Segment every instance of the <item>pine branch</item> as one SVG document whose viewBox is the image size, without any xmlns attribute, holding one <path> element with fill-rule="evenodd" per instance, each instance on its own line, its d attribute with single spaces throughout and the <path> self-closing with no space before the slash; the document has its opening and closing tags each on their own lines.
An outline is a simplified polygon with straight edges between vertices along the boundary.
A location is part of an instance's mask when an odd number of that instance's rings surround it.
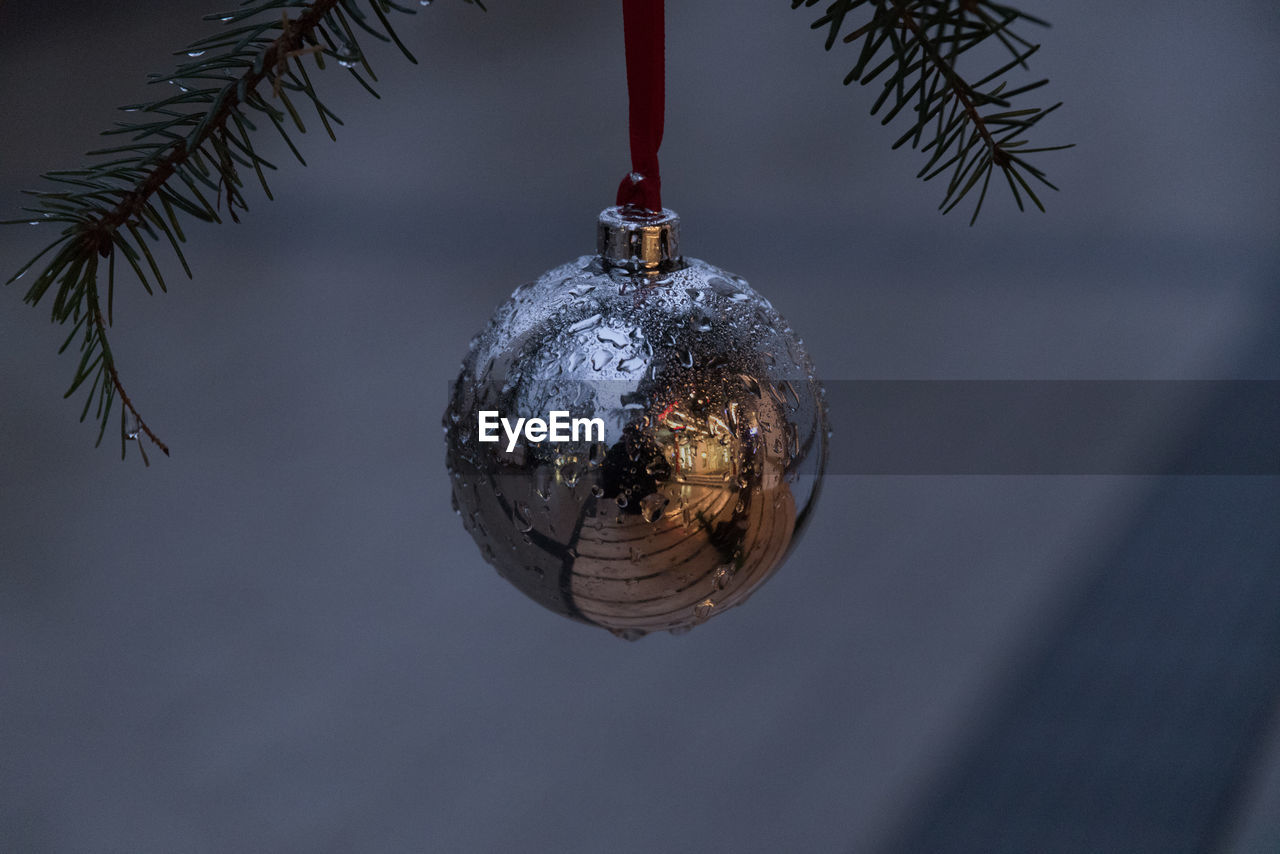
<svg viewBox="0 0 1280 854">
<path fill-rule="evenodd" d="M 82 169 L 47 173 L 44 177 L 63 189 L 31 192 L 36 202 L 23 210 L 36 216 L 9 223 L 62 223 L 62 234 L 5 283 L 10 285 L 51 255 L 23 299 L 36 306 L 53 290 L 52 321 L 72 327 L 59 353 L 78 340 L 80 359 L 66 398 L 89 385 L 80 421 L 93 409 L 100 426 L 96 443 L 101 444 L 118 397 L 122 458 L 130 441 L 146 438 L 168 456 L 169 450 L 148 425 L 125 390 L 106 334 L 113 321 L 116 260 L 122 256 L 147 293 L 167 285 L 148 243 L 168 242 L 189 278 L 192 274 L 180 247 L 186 239 L 180 221 L 185 217 L 216 224 L 224 201 L 231 220 L 239 222 L 237 209 L 248 210 L 241 170 L 252 170 L 268 199 L 272 196 L 263 171 L 276 167 L 255 152 L 254 141 L 263 117 L 274 127 L 300 162 L 306 164 L 292 139 L 287 123 L 303 134 L 306 128 L 290 95 L 310 102 L 331 139 L 340 120 L 318 97 L 303 60 L 308 57 L 323 71 L 327 56 L 346 69 L 376 98 L 375 76 L 360 45 L 359 36 L 394 43 L 411 62 L 416 62 L 386 18 L 389 11 L 413 14 L 414 9 L 386 0 L 246 0 L 239 9 L 209 17 L 227 25 L 218 33 L 194 43 L 180 53 L 190 58 L 171 74 L 151 79 L 176 86 L 179 93 L 121 109 L 148 115 L 149 121 L 119 123 L 105 134 L 127 137 L 125 144 L 89 153 L 99 161 Z M 105 309 L 98 280 L 101 265 L 107 268 Z M 137 442 L 144 462 L 149 464 L 142 441 Z M 258 91 L 262 83 L 271 83 L 267 95 Z M 302 10 L 297 18 L 289 18 L 290 9 Z M 481 0 L 464 0 L 483 8 Z"/>
<path fill-rule="evenodd" d="M 869 84 L 885 75 L 881 90 L 870 111 L 875 116 L 888 104 L 881 123 L 887 125 L 909 106 L 915 115 L 911 125 L 893 144 L 894 149 L 906 144 L 931 154 L 917 177 L 929 180 L 949 172 L 950 176 L 940 209 L 947 213 L 981 185 L 970 223 L 976 222 L 996 168 L 1003 174 L 1019 209 L 1024 209 L 1023 193 L 1043 212 L 1044 206 L 1033 188 L 1033 182 L 1057 189 L 1025 156 L 1072 147 L 1068 145 L 1028 148 L 1024 135 L 1058 107 L 1012 109 L 1011 99 L 1047 84 L 1043 79 L 1010 90 L 1002 77 L 1016 68 L 1027 69 L 1027 61 L 1039 48 L 1013 31 L 1021 21 L 1047 27 L 1044 21 L 1007 6 L 985 0 L 834 0 L 812 27 L 827 30 L 826 49 L 831 49 L 855 10 L 869 11 L 871 17 L 844 35 L 844 43 L 860 43 L 858 58 L 843 82 Z M 976 48 L 997 43 L 1009 60 L 973 82 L 956 71 L 957 59 Z M 819 0 L 791 0 L 793 8 L 814 6 Z"/>
<path fill-rule="evenodd" d="M 151 82 L 173 84 L 179 92 L 122 109 L 146 115 L 147 121 L 120 122 L 105 134 L 125 137 L 125 143 L 89 153 L 98 161 L 82 169 L 44 175 L 61 188 L 29 193 L 36 198 L 22 222 L 62 224 L 62 233 L 5 284 L 40 269 L 23 299 L 36 306 L 52 291 L 52 321 L 72 327 L 59 353 L 77 341 L 81 357 L 66 397 L 88 388 L 81 421 L 94 409 L 100 445 L 118 397 L 122 456 L 127 455 L 128 441 L 144 438 L 169 453 L 126 392 L 106 333 L 113 322 L 116 261 L 121 257 L 148 294 L 167 286 L 149 244 L 168 242 L 189 278 L 192 273 L 182 252 L 184 218 L 220 223 L 223 203 L 233 222 L 247 206 L 242 175 L 251 170 L 268 199 L 272 196 L 264 171 L 277 168 L 254 150 L 260 124 L 274 127 L 295 157 L 306 165 L 290 133 L 306 131 L 294 99 L 310 103 L 330 138 L 341 121 L 316 94 L 305 59 L 322 71 L 330 57 L 374 96 L 376 77 L 359 42 L 364 36 L 395 44 L 415 63 L 388 20 L 387 13 L 415 11 L 390 0 L 247 0 L 237 10 L 212 16 L 227 26 L 183 51 L 190 61 Z M 1001 170 L 1020 209 L 1023 193 L 1043 211 L 1032 182 L 1056 189 L 1025 156 L 1071 146 L 1027 147 L 1024 135 L 1057 107 L 1012 109 L 1010 99 L 1044 85 L 1044 79 L 1010 90 L 1001 77 L 1025 63 L 1037 48 L 1012 30 L 1015 23 L 1045 23 L 1012 8 L 983 0 L 834 0 L 812 27 L 828 29 L 826 48 L 832 48 L 851 13 L 865 6 L 871 18 L 845 35 L 844 42 L 860 42 L 859 57 L 844 82 L 868 84 L 885 74 L 883 88 L 871 109 L 886 125 L 910 106 L 916 118 L 893 147 L 907 143 L 931 155 L 918 175 L 926 180 L 951 173 L 941 209 L 948 213 L 981 184 L 971 224 L 977 219 L 995 169 Z M 1012 59 L 974 82 L 955 69 L 960 55 L 994 41 Z M 98 280 L 102 266 L 106 268 L 105 308 Z M 814 6 L 818 0 L 792 0 L 792 8 Z M 482 0 L 463 0 L 483 8 Z"/>
</svg>

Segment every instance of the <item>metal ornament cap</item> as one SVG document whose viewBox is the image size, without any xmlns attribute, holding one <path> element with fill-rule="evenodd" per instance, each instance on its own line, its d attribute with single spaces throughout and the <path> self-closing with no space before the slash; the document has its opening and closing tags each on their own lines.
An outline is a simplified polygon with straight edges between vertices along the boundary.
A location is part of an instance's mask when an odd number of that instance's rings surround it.
<svg viewBox="0 0 1280 854">
<path fill-rule="evenodd" d="M 683 260 L 679 254 L 679 216 L 665 207 L 661 212 L 654 212 L 635 206 L 613 206 L 605 209 L 599 216 L 597 232 L 597 250 L 606 268 L 622 268 L 634 272 L 666 272 L 683 266 Z"/>
</svg>

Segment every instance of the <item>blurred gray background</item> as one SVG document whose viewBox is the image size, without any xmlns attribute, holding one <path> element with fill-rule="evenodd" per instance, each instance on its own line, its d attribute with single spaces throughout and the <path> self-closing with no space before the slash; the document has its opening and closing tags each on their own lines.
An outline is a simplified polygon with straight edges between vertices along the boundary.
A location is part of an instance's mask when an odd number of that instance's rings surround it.
<svg viewBox="0 0 1280 854">
<path fill-rule="evenodd" d="M 192 282 L 173 263 L 168 296 L 120 289 L 113 344 L 129 390 L 174 456 L 125 464 L 61 394 L 74 368 L 59 331 L 9 287 L 0 309 L 0 846 L 13 852 L 432 851 L 1280 851 L 1280 485 L 1276 477 L 832 476 L 800 548 L 752 602 L 682 637 L 654 636 L 632 645 L 538 609 L 487 567 L 450 508 L 438 419 L 466 341 L 514 286 L 593 248 L 594 220 L 629 165 L 619 4 L 490 0 L 488 15 L 454 0 L 439 0 L 398 27 L 422 65 L 374 49 L 381 102 L 333 71 L 322 84 L 346 124 L 336 145 L 310 127 L 304 169 L 266 142 L 282 169 L 241 225 L 189 227 Z M 1079 144 L 1040 162 L 1064 191 L 1045 195 L 1049 213 L 1021 214 L 995 193 L 976 227 L 935 212 L 943 188 L 913 179 L 922 157 L 888 148 L 896 134 L 866 116 L 874 93 L 840 85 L 853 51 L 824 52 L 810 11 L 757 0 L 669 4 L 664 201 L 682 215 L 685 252 L 744 275 L 790 319 L 827 379 L 1280 379 L 1280 73 L 1280 11 L 1256 2 L 1022 3 L 1053 22 L 1032 70 L 1053 80 L 1043 97 L 1067 102 L 1034 139 Z M 0 198 L 9 217 L 43 170 L 75 167 L 122 104 L 147 96 L 144 73 L 172 68 L 170 53 L 210 30 L 206 1 L 9 0 L 0 6 Z M 1212 409 L 1133 414 L 1172 457 L 1215 427 Z M 52 236 L 17 226 L 0 230 L 6 277 Z"/>
</svg>

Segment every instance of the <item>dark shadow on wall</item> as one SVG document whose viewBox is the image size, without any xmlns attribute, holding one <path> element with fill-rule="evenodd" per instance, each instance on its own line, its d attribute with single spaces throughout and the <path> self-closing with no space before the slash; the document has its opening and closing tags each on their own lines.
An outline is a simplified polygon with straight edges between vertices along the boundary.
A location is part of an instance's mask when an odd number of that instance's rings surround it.
<svg viewBox="0 0 1280 854">
<path fill-rule="evenodd" d="M 1015 676 L 933 791 L 904 816 L 886 849 L 895 852 L 1161 852 L 1222 851 L 1259 767 L 1280 699 L 1280 476 L 1250 477 L 1162 477 L 1111 555 L 1047 629 L 1037 650 Z M 1185 455 L 1213 454 L 1245 404 L 1228 393 L 1206 411 L 1179 450 Z M 1275 306 L 1267 336 L 1242 364 L 1243 377 L 1275 376 L 1280 365 L 1280 306 Z"/>
</svg>

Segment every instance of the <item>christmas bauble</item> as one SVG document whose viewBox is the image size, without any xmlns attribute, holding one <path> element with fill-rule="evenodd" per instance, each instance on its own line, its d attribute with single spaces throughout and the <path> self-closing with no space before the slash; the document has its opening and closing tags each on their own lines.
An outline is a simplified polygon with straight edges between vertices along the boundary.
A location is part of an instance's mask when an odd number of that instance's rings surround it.
<svg viewBox="0 0 1280 854">
<path fill-rule="evenodd" d="M 793 546 L 817 496 L 825 462 L 828 427 L 823 391 L 801 342 L 771 305 L 740 277 L 679 253 L 676 215 L 610 207 L 599 218 L 597 254 L 580 257 L 517 289 L 472 341 L 450 395 L 444 423 L 454 506 L 488 562 L 521 591 L 553 611 L 633 639 L 655 630 L 683 631 L 744 601 L 775 571 Z"/>
</svg>

